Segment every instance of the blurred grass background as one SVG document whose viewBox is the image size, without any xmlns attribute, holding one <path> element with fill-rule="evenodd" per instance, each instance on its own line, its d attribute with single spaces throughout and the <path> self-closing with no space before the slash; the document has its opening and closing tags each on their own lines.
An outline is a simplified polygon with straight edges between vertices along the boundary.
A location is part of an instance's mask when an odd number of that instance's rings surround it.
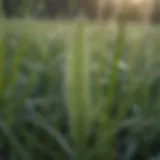
<svg viewBox="0 0 160 160">
<path fill-rule="evenodd" d="M 160 133 L 159 119 L 160 93 L 160 58 L 159 54 L 160 50 L 159 25 L 147 25 L 131 23 L 117 23 L 93 22 L 82 19 L 68 20 L 58 19 L 53 21 L 45 19 L 38 20 L 33 18 L 23 19 L 0 19 L 0 104 L 1 110 L 0 115 L 0 159 L 5 160 L 34 160 L 38 159 L 42 160 L 46 159 L 51 160 L 113 160 L 160 160 L 160 143 L 159 139 Z"/>
</svg>

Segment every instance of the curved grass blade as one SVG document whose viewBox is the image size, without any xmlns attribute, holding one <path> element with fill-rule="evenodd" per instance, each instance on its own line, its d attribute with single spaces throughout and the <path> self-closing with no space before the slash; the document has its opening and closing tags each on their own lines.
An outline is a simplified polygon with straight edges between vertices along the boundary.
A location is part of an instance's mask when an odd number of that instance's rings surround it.
<svg viewBox="0 0 160 160">
<path fill-rule="evenodd" d="M 32 122 L 37 126 L 41 128 L 47 132 L 51 137 L 51 138 L 57 142 L 60 147 L 68 157 L 70 157 L 71 160 L 74 159 L 71 157 L 74 157 L 73 152 L 71 148 L 65 139 L 58 131 L 48 124 L 40 117 L 40 120 L 34 120 L 36 119 L 30 120 Z"/>
<path fill-rule="evenodd" d="M 27 152 L 21 145 L 13 133 L 11 133 L 11 132 L 4 124 L 0 123 L 0 128 L 1 130 L 8 139 L 10 142 L 10 144 L 14 147 L 14 151 L 15 149 L 19 155 L 20 156 L 22 160 L 30 160 L 31 159 L 28 153 Z"/>
</svg>

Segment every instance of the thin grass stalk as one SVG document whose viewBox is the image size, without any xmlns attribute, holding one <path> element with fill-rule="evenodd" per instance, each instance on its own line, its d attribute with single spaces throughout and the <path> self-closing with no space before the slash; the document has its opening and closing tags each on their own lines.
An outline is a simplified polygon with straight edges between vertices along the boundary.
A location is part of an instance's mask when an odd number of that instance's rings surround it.
<svg viewBox="0 0 160 160">
<path fill-rule="evenodd" d="M 24 53 L 25 49 L 26 49 L 27 45 L 26 41 L 27 39 L 26 35 L 23 35 L 23 37 L 21 41 L 20 45 L 16 50 L 13 57 L 12 65 L 12 69 L 8 80 L 9 80 L 8 85 L 10 89 L 14 88 L 16 84 L 17 77 L 19 72 L 20 67 Z"/>
<path fill-rule="evenodd" d="M 118 65 L 119 61 L 121 58 L 123 54 L 124 45 L 125 41 L 125 32 L 126 28 L 125 23 L 120 23 L 118 30 L 117 37 L 115 44 L 115 49 L 114 56 L 111 68 L 111 71 L 108 82 L 108 86 L 106 98 L 106 102 L 104 107 L 104 113 L 105 115 L 109 115 L 111 112 L 113 101 L 116 84 L 116 81 L 118 73 L 119 68 Z"/>
<path fill-rule="evenodd" d="M 135 70 L 134 72 L 136 65 L 136 61 L 141 48 L 140 49 L 142 42 L 143 38 L 134 43 L 134 45 L 129 52 L 129 54 L 127 56 L 128 70 L 126 80 L 126 88 L 124 100 L 123 99 L 119 105 L 117 113 L 117 120 L 122 120 L 127 113 L 129 108 L 130 107 L 134 104 L 136 91 L 138 87 L 138 83 L 139 83 L 136 76 L 135 75 Z"/>
<path fill-rule="evenodd" d="M 0 41 L 0 97 L 1 97 L 3 93 L 4 83 L 4 72 L 5 58 L 5 45 L 3 39 Z"/>
<path fill-rule="evenodd" d="M 14 102 L 13 95 L 15 94 L 14 90 L 17 84 L 17 80 L 20 68 L 24 54 L 27 44 L 26 41 L 26 36 L 24 36 L 19 47 L 17 49 L 13 56 L 12 66 L 11 66 L 12 68 L 11 73 L 10 73 L 7 86 L 5 86 L 6 91 L 8 88 L 8 93 L 6 94 L 7 100 L 6 104 L 7 106 L 11 106 L 11 108 L 6 108 L 8 109 L 7 112 L 7 118 L 8 116 L 7 121 L 8 125 L 11 125 L 13 121 L 13 116 L 11 116 L 15 113 L 14 112 L 17 107 L 18 106 L 14 106 L 16 105 L 14 104 L 18 102 L 12 103 Z M 18 99 L 21 101 L 21 98 Z M 23 98 L 23 93 L 22 96 Z"/>
<path fill-rule="evenodd" d="M 95 64 L 93 79 L 95 89 L 94 92 L 94 105 L 96 106 L 96 110 L 97 112 L 97 108 L 98 110 L 102 101 L 102 94 L 101 87 L 102 83 L 101 85 L 102 76 L 103 76 L 106 69 L 106 63 L 107 61 L 105 57 L 104 59 L 104 55 L 106 51 L 106 39 L 104 38 L 103 31 L 106 28 L 102 27 L 99 31 L 97 35 L 96 34 L 97 38 L 96 43 L 98 43 L 99 48 L 98 46 L 99 51 L 97 55 L 97 53 L 94 55 L 96 59 L 94 60 L 96 61 Z M 92 45 L 91 43 L 90 46 Z"/>
<path fill-rule="evenodd" d="M 117 37 L 115 45 L 115 49 L 114 56 L 111 68 L 111 72 L 109 77 L 108 86 L 106 97 L 106 100 L 102 107 L 102 110 L 100 116 L 98 117 L 99 121 L 98 138 L 96 142 L 97 150 L 99 150 L 98 152 L 100 152 L 99 154 L 101 154 L 100 148 L 106 146 L 104 147 L 109 147 L 114 142 L 114 138 L 113 135 L 107 136 L 105 136 L 108 132 L 106 128 L 106 127 L 111 129 L 108 130 L 114 129 L 116 125 L 110 116 L 110 115 L 112 108 L 112 104 L 114 99 L 114 93 L 116 85 L 116 80 L 119 67 L 118 65 L 119 61 L 121 58 L 123 51 L 125 39 L 125 34 L 126 24 L 124 23 L 120 23 L 120 25 L 118 29 Z M 114 158 L 114 153 L 112 153 L 109 151 L 105 153 L 105 155 L 110 157 L 111 159 Z"/>
</svg>

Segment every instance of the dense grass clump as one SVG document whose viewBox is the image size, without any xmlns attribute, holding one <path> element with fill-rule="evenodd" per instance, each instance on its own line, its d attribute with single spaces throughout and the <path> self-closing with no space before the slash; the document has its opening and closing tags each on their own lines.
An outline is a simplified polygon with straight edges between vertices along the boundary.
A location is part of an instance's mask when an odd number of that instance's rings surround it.
<svg viewBox="0 0 160 160">
<path fill-rule="evenodd" d="M 160 68 L 159 44 L 160 40 L 158 36 L 159 28 L 128 25 L 121 24 L 116 26 L 107 26 L 95 24 L 89 24 L 82 21 L 69 24 L 66 22 L 48 23 L 27 21 L 27 22 L 10 21 L 4 22 L 1 28 L 0 47 L 0 105 L 1 109 L 0 130 L 0 158 L 4 159 L 45 160 L 43 159 L 66 160 L 104 160 L 108 159 L 123 160 L 137 160 L 160 159 L 159 150 L 160 144 L 159 140 L 160 132 L 159 120 L 160 90 L 160 81 L 159 66 Z M 134 32 L 133 36 L 130 31 Z"/>
</svg>

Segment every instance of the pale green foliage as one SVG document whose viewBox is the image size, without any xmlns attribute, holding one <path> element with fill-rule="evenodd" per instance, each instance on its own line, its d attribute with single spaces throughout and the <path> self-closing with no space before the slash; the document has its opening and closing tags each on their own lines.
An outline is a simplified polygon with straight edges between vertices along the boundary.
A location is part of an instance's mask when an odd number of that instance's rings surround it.
<svg viewBox="0 0 160 160">
<path fill-rule="evenodd" d="M 28 160 L 33 159 L 45 160 L 43 159 L 70 160 L 107 160 L 118 159 L 127 160 L 134 159 L 143 154 L 146 160 L 149 156 L 154 159 L 158 159 L 158 153 L 156 150 L 160 145 L 158 141 L 160 132 L 159 121 L 160 90 L 159 69 L 160 65 L 159 46 L 160 41 L 157 28 L 147 28 L 138 25 L 133 26 L 122 24 L 115 26 L 106 26 L 103 24 L 93 24 L 80 20 L 73 22 L 34 22 L 30 20 L 24 21 L 4 21 L 3 26 L 6 30 L 2 32 L 0 40 L 0 104 L 1 110 L 0 114 L 1 118 L 0 123 L 0 141 L 10 159 L 21 159 Z M 121 136 L 116 136 L 121 131 L 125 132 Z M 119 152 L 119 147 L 125 150 Z M 130 34 L 132 28 L 134 35 Z"/>
</svg>

